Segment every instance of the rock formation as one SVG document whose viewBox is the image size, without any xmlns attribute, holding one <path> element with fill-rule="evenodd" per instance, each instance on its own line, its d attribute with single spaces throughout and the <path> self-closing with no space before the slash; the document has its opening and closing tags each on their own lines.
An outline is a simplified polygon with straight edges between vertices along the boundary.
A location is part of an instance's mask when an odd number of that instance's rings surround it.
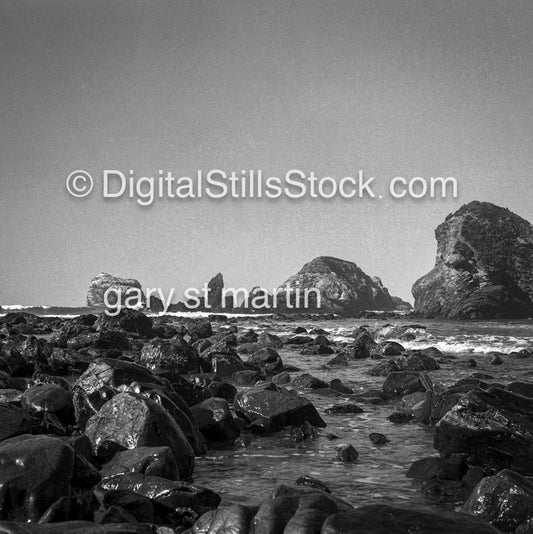
<svg viewBox="0 0 533 534">
<path fill-rule="evenodd" d="M 452 319 L 473 318 L 480 319 L 529 317 L 533 315 L 533 225 L 509 210 L 489 203 L 474 201 L 462 207 L 437 227 L 435 233 L 438 244 L 436 264 L 433 270 L 418 280 L 414 285 L 412 291 L 415 298 L 415 312 L 429 318 L 448 318 Z"/>
<path fill-rule="evenodd" d="M 90 307 L 105 307 L 104 295 L 109 289 L 108 298 L 108 303 L 112 305 L 116 304 L 118 295 L 120 294 L 122 304 L 130 294 L 132 297 L 130 305 L 133 303 L 133 295 L 139 295 L 142 290 L 141 284 L 136 279 L 126 279 L 113 276 L 107 273 L 102 272 L 92 279 L 87 295 L 87 305 Z M 140 304 L 144 304 L 144 298 Z"/>
<path fill-rule="evenodd" d="M 364 310 L 391 310 L 396 309 L 397 305 L 379 278 L 367 276 L 355 263 L 344 260 L 326 256 L 320 256 L 305 264 L 301 270 L 283 283 L 280 288 L 284 290 L 288 285 L 294 291 L 297 287 L 300 291 L 300 311 L 305 311 L 303 307 L 304 291 L 316 288 L 320 293 L 320 309 L 313 309 L 314 304 L 311 299 L 313 294 L 309 293 L 309 305 L 306 311 L 317 311 L 327 313 L 337 313 L 345 315 L 353 315 Z M 281 303 L 279 307 L 283 309 L 285 293 L 278 293 Z"/>
</svg>

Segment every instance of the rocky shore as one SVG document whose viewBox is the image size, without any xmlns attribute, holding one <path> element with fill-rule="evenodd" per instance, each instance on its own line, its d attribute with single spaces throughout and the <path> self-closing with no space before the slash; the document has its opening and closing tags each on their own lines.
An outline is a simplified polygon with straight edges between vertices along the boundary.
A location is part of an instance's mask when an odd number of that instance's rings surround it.
<svg viewBox="0 0 533 534">
<path fill-rule="evenodd" d="M 188 319 L 169 316 L 149 317 L 138 311 L 124 310 L 116 317 L 86 314 L 69 320 L 12 312 L 0 319 L 0 532 L 13 533 L 201 533 L 250 532 L 291 533 L 392 532 L 449 533 L 532 532 L 533 517 L 533 389 L 533 383 L 526 379 L 499 382 L 489 375 L 475 372 L 476 359 L 459 360 L 434 348 L 407 350 L 401 343 L 409 341 L 413 329 L 400 325 L 384 327 L 390 338 L 364 327 L 354 329 L 348 341 L 336 342 L 326 330 L 293 324 L 291 333 L 275 335 L 275 321 L 243 327 L 235 318 Z M 416 459 L 404 474 L 420 489 L 419 498 L 361 504 L 356 496 L 345 498 L 308 472 L 299 473 L 290 484 L 274 482 L 267 498 L 230 502 L 206 484 L 195 484 L 195 468 L 205 455 L 217 451 L 246 448 L 269 437 L 285 436 L 300 449 L 311 448 L 320 435 L 335 440 L 325 424 L 329 417 L 357 418 L 377 405 L 386 407 L 391 415 L 380 425 L 424 427 L 434 434 L 435 455 Z M 359 392 L 337 378 L 325 381 L 283 361 L 287 350 L 317 358 L 332 372 L 364 366 L 376 386 Z M 392 442 L 386 432 L 371 432 L 351 443 L 339 443 L 330 462 L 356 468 L 368 453 L 358 445 L 363 439 L 374 448 L 401 448 L 405 444 Z M 440 384 L 437 376 L 446 366 L 465 370 L 469 376 L 447 386 Z M 505 361 L 527 361 L 533 354 L 526 349 L 511 354 L 491 354 L 490 365 L 498 366 Z M 327 409 L 318 408 L 306 397 L 318 395 L 333 402 Z"/>
</svg>

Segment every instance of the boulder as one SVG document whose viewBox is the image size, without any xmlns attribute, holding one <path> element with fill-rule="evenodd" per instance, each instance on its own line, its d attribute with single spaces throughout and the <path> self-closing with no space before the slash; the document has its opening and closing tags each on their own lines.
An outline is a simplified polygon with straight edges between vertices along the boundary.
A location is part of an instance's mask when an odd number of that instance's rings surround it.
<svg viewBox="0 0 533 534">
<path fill-rule="evenodd" d="M 248 361 L 251 364 L 258 367 L 267 374 L 274 375 L 283 371 L 283 363 L 277 351 L 271 347 L 264 347 L 253 353 L 250 357 Z"/>
<path fill-rule="evenodd" d="M 255 387 L 249 390 L 238 393 L 234 401 L 235 412 L 251 421 L 261 418 L 269 418 L 276 427 L 291 426 L 299 426 L 306 420 L 313 426 L 322 428 L 326 425 L 310 401 L 300 396 L 294 391 L 281 387 L 269 382 Z"/>
<path fill-rule="evenodd" d="M 111 315 L 103 311 L 98 317 L 93 327 L 98 330 L 105 329 L 120 329 L 126 332 L 138 335 L 142 337 L 149 337 L 152 332 L 152 319 L 140 311 L 128 308 L 124 308 L 117 314 Z"/>
<path fill-rule="evenodd" d="M 515 532 L 518 526 L 533 516 L 533 484 L 519 474 L 509 470 L 502 470 L 496 475 L 483 478 L 476 487 L 464 505 L 462 511 L 476 516 L 490 523 L 503 532 Z"/>
<path fill-rule="evenodd" d="M 230 445 L 239 435 L 239 430 L 232 417 L 228 403 L 225 399 L 213 397 L 206 400 L 190 408 L 201 432 L 209 443 L 221 445 Z"/>
<path fill-rule="evenodd" d="M 37 521 L 46 510 L 58 499 L 65 496 L 72 496 L 74 492 L 97 482 L 99 478 L 95 468 L 81 469 L 83 463 L 70 446 L 60 439 L 41 435 L 35 436 L 26 434 L 8 439 L 0 443 L 0 519 L 14 521 Z"/>
<path fill-rule="evenodd" d="M 161 405 L 140 395 L 129 393 L 120 393 L 111 398 L 87 423 L 85 432 L 91 441 L 94 453 L 98 454 L 99 447 L 106 442 L 112 442 L 128 449 L 133 449 L 137 447 L 151 447 L 168 446 L 171 450 L 178 465 L 180 476 L 185 479 L 192 474 L 194 463 L 194 452 L 183 432 L 176 422 Z"/>
<path fill-rule="evenodd" d="M 479 319 L 506 318 L 524 318 L 533 316 L 533 226 L 527 221 L 507 209 L 485 202 L 475 201 L 461 207 L 458 211 L 448 216 L 435 232 L 438 245 L 436 264 L 432 271 L 421 278 L 415 283 L 412 290 L 415 300 L 415 313 L 430 318 L 436 317 L 454 319 L 472 318 Z"/>
<path fill-rule="evenodd" d="M 464 453 L 468 455 L 470 465 L 477 465 L 496 472 L 507 467 L 524 475 L 533 475 L 533 399 L 529 398 L 498 388 L 481 389 L 475 388 L 459 397 L 454 406 L 446 412 L 436 425 L 434 441 L 434 446 L 443 456 L 455 453 Z"/>
<path fill-rule="evenodd" d="M 109 462 L 104 465 L 101 471 L 102 481 L 101 479 L 100 486 L 105 489 L 116 486 L 120 478 L 128 473 L 138 473 L 148 476 L 156 476 L 172 480 L 179 480 L 179 473 L 177 464 L 172 452 L 168 446 L 156 447 L 141 447 L 143 446 L 117 453 Z"/>
<path fill-rule="evenodd" d="M 431 391 L 433 387 L 430 377 L 424 373 L 403 371 L 401 372 L 393 372 L 388 375 L 382 387 L 384 393 L 387 397 L 391 398 L 403 396 L 415 392 L 420 392 Z"/>
<path fill-rule="evenodd" d="M 185 374 L 189 372 L 200 372 L 200 359 L 196 350 L 184 341 L 179 339 L 173 340 L 165 340 L 155 339 L 144 344 L 141 351 L 139 361 L 154 372 L 169 371 L 174 371 L 179 374 Z"/>
<path fill-rule="evenodd" d="M 378 534 L 409 534 L 417 532 L 422 534 L 448 534 L 452 533 L 471 534 L 498 534 L 498 530 L 482 520 L 466 514 L 447 511 L 438 511 L 433 509 L 415 508 L 404 506 L 396 506 L 385 504 L 372 504 L 370 505 L 362 506 L 352 511 L 330 515 L 325 521 L 322 527 L 321 534 L 341 534 L 345 533 Z"/>
</svg>

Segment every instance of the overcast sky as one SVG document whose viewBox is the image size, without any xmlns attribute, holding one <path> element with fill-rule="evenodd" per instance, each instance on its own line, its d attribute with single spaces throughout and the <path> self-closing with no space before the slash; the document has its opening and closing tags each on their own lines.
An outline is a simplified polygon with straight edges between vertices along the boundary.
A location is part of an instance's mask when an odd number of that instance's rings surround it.
<svg viewBox="0 0 533 534">
<path fill-rule="evenodd" d="M 221 270 L 229 287 L 277 286 L 315 256 L 330 255 L 353 261 L 369 274 L 380 276 L 393 294 L 410 299 L 411 284 L 433 267 L 436 249 L 434 229 L 446 215 L 472 199 L 486 200 L 506 207 L 533 221 L 533 1 L 458 0 L 276 1 L 0 0 L 0 205 L 2 237 L 0 303 L 83 305 L 90 279 L 100 271 L 138 279 L 146 287 L 197 287 Z M 96 193 L 82 200 L 68 196 L 64 179 L 74 169 L 84 169 L 96 176 L 110 167 L 152 176 L 161 168 L 182 176 L 200 169 L 261 169 L 267 174 L 280 174 L 293 167 L 341 177 L 363 169 L 383 182 L 394 176 L 456 176 L 460 185 L 459 198 L 443 200 L 244 200 L 161 201 L 146 209 L 129 200 L 104 200 Z"/>
</svg>

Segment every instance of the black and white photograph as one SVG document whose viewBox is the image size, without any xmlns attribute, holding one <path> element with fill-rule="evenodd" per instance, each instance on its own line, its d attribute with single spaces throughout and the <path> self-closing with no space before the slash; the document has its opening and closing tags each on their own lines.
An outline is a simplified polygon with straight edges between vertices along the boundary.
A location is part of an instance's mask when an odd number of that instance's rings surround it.
<svg viewBox="0 0 533 534">
<path fill-rule="evenodd" d="M 0 534 L 533 534 L 533 0 L 0 0 L 0 229 Z"/>
</svg>

